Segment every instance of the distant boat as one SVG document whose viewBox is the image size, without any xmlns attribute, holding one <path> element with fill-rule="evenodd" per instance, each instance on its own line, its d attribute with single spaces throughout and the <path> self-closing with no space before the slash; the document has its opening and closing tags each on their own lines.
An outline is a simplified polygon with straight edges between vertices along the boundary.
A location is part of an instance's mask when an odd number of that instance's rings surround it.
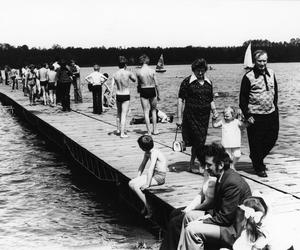
<svg viewBox="0 0 300 250">
<path fill-rule="evenodd" d="M 156 72 L 161 73 L 166 72 L 166 69 L 164 67 L 164 63 L 163 54 L 161 54 L 161 55 L 156 66 Z"/>
<path fill-rule="evenodd" d="M 249 69 L 253 68 L 252 54 L 251 49 L 251 44 L 250 42 L 245 53 L 244 60 L 244 69 Z"/>
</svg>

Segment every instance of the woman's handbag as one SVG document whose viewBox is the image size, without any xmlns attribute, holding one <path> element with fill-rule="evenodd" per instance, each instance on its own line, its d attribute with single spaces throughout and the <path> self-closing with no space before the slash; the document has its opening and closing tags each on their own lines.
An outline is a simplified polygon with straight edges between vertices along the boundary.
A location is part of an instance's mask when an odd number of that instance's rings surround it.
<svg viewBox="0 0 300 250">
<path fill-rule="evenodd" d="M 177 138 L 178 130 L 180 126 L 177 126 L 175 136 L 175 140 L 173 142 L 172 147 L 173 151 L 178 152 L 182 152 L 186 150 L 185 142 L 182 139 L 181 141 L 177 140 Z"/>
</svg>

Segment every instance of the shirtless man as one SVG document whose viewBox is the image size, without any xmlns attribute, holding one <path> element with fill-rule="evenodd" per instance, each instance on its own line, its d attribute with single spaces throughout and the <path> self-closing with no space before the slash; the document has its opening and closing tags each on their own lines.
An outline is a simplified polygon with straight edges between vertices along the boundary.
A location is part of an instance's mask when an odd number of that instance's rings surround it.
<svg viewBox="0 0 300 250">
<path fill-rule="evenodd" d="M 115 83 L 116 84 L 116 88 L 117 114 L 117 134 L 121 133 L 120 134 L 120 137 L 123 138 L 129 137 L 128 136 L 125 132 L 126 117 L 129 109 L 130 93 L 129 86 L 131 82 L 135 82 L 136 80 L 135 75 L 131 72 L 127 70 L 126 69 L 126 65 L 127 61 L 125 57 L 121 56 L 119 58 L 119 68 L 120 68 L 114 75 L 112 79 L 112 85 L 113 87 Z"/>
<path fill-rule="evenodd" d="M 44 105 L 47 105 L 48 99 L 48 73 L 49 69 L 48 68 L 48 64 L 46 63 L 44 63 L 40 69 L 38 71 L 38 77 L 40 81 L 40 85 L 43 96 L 43 99 Z"/>
<path fill-rule="evenodd" d="M 149 67 L 148 65 L 150 61 L 148 56 L 144 54 L 140 58 L 140 62 L 142 63 L 142 67 L 137 71 L 138 86 L 138 90 L 140 94 L 141 104 L 143 109 L 147 130 L 147 134 L 151 136 L 150 122 L 149 113 L 150 109 L 152 113 L 153 133 L 155 136 L 159 133 L 157 129 L 157 115 L 156 110 L 157 106 L 157 102 L 159 99 L 159 95 L 157 86 L 157 82 L 154 70 Z"/>
</svg>

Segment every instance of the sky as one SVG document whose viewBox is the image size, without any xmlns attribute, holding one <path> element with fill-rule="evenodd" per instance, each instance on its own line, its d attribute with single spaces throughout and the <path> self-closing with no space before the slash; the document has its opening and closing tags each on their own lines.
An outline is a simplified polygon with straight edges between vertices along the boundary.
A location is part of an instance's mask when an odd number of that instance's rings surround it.
<svg viewBox="0 0 300 250">
<path fill-rule="evenodd" d="M 288 41 L 292 38 L 300 37 L 300 0 L 181 0 L 38 0 L 9 0 L 0 2 L 0 43 L 8 43 L 14 46 L 27 45 L 31 47 L 49 48 L 54 44 L 58 44 L 64 47 L 70 46 L 87 48 L 92 47 L 139 47 L 144 46 L 159 47 L 212 46 L 240 46 L 245 41 L 253 39 L 267 39 L 275 42 Z"/>
</svg>

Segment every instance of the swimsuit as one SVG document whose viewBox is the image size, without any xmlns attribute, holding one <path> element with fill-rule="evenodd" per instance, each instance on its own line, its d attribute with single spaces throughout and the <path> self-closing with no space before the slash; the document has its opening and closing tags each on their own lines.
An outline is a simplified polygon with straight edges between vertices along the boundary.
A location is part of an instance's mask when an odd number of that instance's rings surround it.
<svg viewBox="0 0 300 250">
<path fill-rule="evenodd" d="M 46 86 L 48 82 L 49 81 L 40 81 L 40 85 L 43 86 L 45 86 L 46 88 Z"/>
<path fill-rule="evenodd" d="M 56 90 L 55 82 L 49 82 L 48 89 L 49 90 Z"/>
<path fill-rule="evenodd" d="M 166 172 L 155 170 L 154 169 L 153 178 L 157 181 L 158 185 L 161 185 L 165 183 L 166 173 Z"/>
<path fill-rule="evenodd" d="M 150 99 L 156 97 L 156 88 L 154 87 L 150 87 L 148 88 L 140 88 L 140 97 L 142 97 L 146 99 Z"/>
<path fill-rule="evenodd" d="M 116 95 L 116 98 L 117 102 L 121 102 L 122 103 L 126 101 L 129 101 L 130 99 L 130 95 Z"/>
</svg>

